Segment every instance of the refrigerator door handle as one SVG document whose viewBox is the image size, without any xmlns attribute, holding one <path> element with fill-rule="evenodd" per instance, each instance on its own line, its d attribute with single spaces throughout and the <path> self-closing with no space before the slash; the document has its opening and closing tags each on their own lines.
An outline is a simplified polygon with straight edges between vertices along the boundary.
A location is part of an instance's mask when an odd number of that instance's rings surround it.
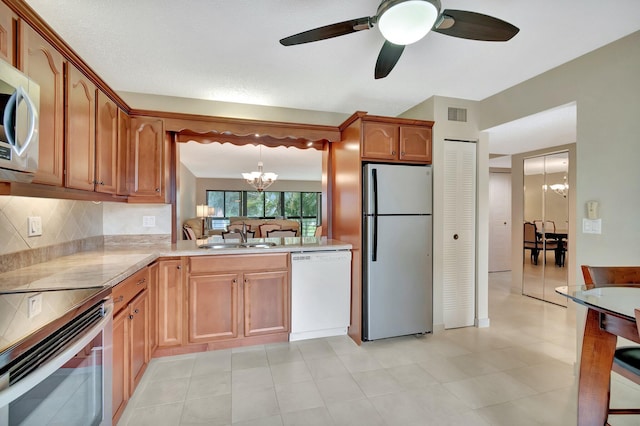
<svg viewBox="0 0 640 426">
<path fill-rule="evenodd" d="M 377 176 L 377 169 L 374 168 L 371 170 L 372 174 L 373 200 L 374 205 L 373 218 L 373 236 L 372 259 L 373 262 L 377 261 L 378 231 L 378 199 Z"/>
</svg>

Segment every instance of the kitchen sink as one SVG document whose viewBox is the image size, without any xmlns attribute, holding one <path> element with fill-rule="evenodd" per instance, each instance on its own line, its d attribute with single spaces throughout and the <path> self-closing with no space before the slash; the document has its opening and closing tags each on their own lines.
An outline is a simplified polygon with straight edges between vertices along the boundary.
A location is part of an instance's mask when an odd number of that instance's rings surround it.
<svg viewBox="0 0 640 426">
<path fill-rule="evenodd" d="M 242 243 L 241 245 L 242 247 L 253 248 L 268 248 L 276 246 L 276 243 L 272 242 L 257 242 L 255 243 Z"/>
<path fill-rule="evenodd" d="M 277 244 L 273 242 L 252 242 L 250 243 L 211 243 L 203 244 L 198 246 L 199 248 L 208 249 L 222 249 L 245 248 L 268 248 L 272 247 Z"/>
</svg>

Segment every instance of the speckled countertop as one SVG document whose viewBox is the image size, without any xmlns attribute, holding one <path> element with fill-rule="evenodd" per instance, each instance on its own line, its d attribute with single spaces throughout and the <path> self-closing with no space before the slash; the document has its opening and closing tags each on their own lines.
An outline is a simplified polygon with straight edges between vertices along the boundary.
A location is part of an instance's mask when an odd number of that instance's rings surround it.
<svg viewBox="0 0 640 426">
<path fill-rule="evenodd" d="M 240 248 L 206 249 L 198 248 L 198 245 L 208 242 L 206 240 L 192 241 L 180 241 L 176 244 L 156 245 L 137 248 L 121 247 L 82 252 L 0 274 L 0 292 L 31 291 L 50 289 L 112 286 L 120 282 L 160 257 L 242 254 L 258 254 L 268 252 L 295 252 L 345 250 L 351 249 L 351 245 L 340 241 L 323 238 L 303 237 L 304 238 L 258 239 L 249 241 L 273 241 L 279 245 L 269 248 Z"/>
</svg>

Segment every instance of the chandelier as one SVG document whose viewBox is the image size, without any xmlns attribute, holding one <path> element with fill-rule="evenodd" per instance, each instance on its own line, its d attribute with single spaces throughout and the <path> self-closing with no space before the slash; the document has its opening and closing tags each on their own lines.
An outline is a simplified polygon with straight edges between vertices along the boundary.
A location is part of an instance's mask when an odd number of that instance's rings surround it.
<svg viewBox="0 0 640 426">
<path fill-rule="evenodd" d="M 267 173 L 263 172 L 263 164 L 261 160 L 261 146 L 260 149 L 260 160 L 258 163 L 258 170 L 247 173 L 241 173 L 246 182 L 255 188 L 259 192 L 263 191 L 270 186 L 276 181 L 278 175 L 274 173 L 268 172 Z"/>
</svg>

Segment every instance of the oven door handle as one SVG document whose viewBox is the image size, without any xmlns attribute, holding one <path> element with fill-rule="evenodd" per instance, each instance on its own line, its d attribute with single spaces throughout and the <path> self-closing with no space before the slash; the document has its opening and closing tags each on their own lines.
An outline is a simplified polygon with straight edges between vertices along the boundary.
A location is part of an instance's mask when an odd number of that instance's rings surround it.
<svg viewBox="0 0 640 426">
<path fill-rule="evenodd" d="M 33 388 L 60 368 L 77 354 L 95 338 L 99 333 L 103 331 L 112 320 L 113 310 L 113 304 L 107 303 L 105 306 L 105 314 L 103 318 L 77 340 L 68 346 L 57 356 L 41 366 L 32 373 L 21 380 L 17 383 L 5 389 L 0 390 L 0 408 L 4 407 L 24 394 Z"/>
</svg>

